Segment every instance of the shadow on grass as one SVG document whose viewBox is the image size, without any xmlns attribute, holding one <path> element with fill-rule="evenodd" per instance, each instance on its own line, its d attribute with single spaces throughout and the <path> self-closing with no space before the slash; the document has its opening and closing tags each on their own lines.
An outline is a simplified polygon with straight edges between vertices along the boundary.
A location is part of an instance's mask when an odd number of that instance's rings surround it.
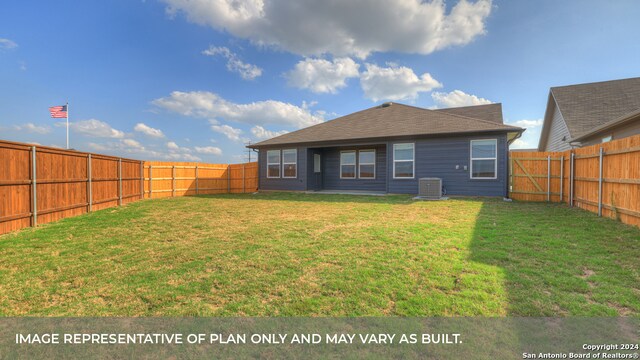
<svg viewBox="0 0 640 360">
<path fill-rule="evenodd" d="M 605 218 L 600 218 L 591 213 L 557 204 L 514 202 L 507 206 L 498 202 L 484 202 L 477 219 L 470 248 L 470 260 L 495 267 L 495 271 L 502 272 L 504 296 L 507 303 L 507 316 L 640 316 L 640 229 Z"/>
</svg>

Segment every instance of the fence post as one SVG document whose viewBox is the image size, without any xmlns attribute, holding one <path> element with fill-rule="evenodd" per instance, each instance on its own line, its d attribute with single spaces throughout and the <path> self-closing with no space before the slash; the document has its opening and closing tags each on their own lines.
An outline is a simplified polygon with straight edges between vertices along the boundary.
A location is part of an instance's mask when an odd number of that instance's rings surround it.
<svg viewBox="0 0 640 360">
<path fill-rule="evenodd" d="M 574 189 L 575 167 L 575 153 L 571 152 L 570 159 L 570 170 L 569 185 L 570 187 L 569 192 L 570 190 L 569 197 L 569 206 L 572 207 L 574 206 Z"/>
<path fill-rule="evenodd" d="M 195 179 L 196 191 L 196 195 L 200 194 L 199 193 L 199 185 L 198 180 L 199 175 L 198 168 L 198 164 L 196 164 L 195 169 Z"/>
<path fill-rule="evenodd" d="M 560 165 L 560 202 L 562 203 L 564 199 L 563 200 L 564 191 L 563 193 L 564 171 L 564 156 L 561 156 Z"/>
<path fill-rule="evenodd" d="M 150 163 L 149 168 L 149 199 L 152 199 L 152 166 Z"/>
<path fill-rule="evenodd" d="M 245 167 L 246 163 L 243 163 L 242 169 L 243 185 L 243 193 L 246 193 L 246 184 Z"/>
<path fill-rule="evenodd" d="M 88 211 L 92 213 L 92 155 L 88 153 L 88 165 L 87 163 L 88 171 L 88 188 L 87 192 L 88 196 Z"/>
<path fill-rule="evenodd" d="M 144 162 L 142 161 L 140 161 L 140 187 L 141 195 L 140 199 L 144 199 Z"/>
<path fill-rule="evenodd" d="M 120 157 L 118 160 L 118 205 L 121 206 L 122 204 L 122 162 Z"/>
<path fill-rule="evenodd" d="M 548 154 L 547 161 L 547 202 L 550 202 L 551 188 L 550 190 L 551 176 L 551 158 Z"/>
<path fill-rule="evenodd" d="M 175 197 L 176 180 L 175 177 L 176 179 L 175 173 L 176 175 L 176 169 L 174 164 L 172 167 L 172 197 Z"/>
<path fill-rule="evenodd" d="M 37 226 L 37 188 L 36 157 L 36 146 L 32 146 L 31 150 L 32 156 L 32 180 L 31 178 L 32 186 L 32 226 L 35 227 Z"/>
<path fill-rule="evenodd" d="M 602 146 L 599 151 L 599 170 L 598 191 L 598 216 L 602 216 L 602 199 L 603 177 L 603 154 L 604 152 Z"/>
<path fill-rule="evenodd" d="M 231 192 L 230 183 L 230 170 L 231 172 L 230 164 L 227 164 L 227 193 L 229 194 Z"/>
</svg>

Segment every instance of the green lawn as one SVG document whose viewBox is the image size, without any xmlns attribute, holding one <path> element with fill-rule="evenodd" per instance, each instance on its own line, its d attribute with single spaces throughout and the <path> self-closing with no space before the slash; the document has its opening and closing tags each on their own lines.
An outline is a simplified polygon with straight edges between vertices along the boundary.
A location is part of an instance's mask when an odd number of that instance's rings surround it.
<svg viewBox="0 0 640 360">
<path fill-rule="evenodd" d="M 368 316 L 391 315 L 446 316 L 469 315 L 501 316 L 640 315 L 640 229 L 557 204 L 504 202 L 500 199 L 467 198 L 433 202 L 414 201 L 408 196 L 377 197 L 278 193 L 170 198 L 137 202 L 124 207 L 100 211 L 0 237 L 0 315 L 7 316 L 329 316 Z"/>
</svg>

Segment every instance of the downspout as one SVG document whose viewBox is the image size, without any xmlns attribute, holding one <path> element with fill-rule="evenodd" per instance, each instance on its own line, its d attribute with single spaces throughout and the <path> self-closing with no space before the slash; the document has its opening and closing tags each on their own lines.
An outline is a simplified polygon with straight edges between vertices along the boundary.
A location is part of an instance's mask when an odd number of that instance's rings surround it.
<svg viewBox="0 0 640 360">
<path fill-rule="evenodd" d="M 261 168 L 260 167 L 259 150 L 252 148 L 251 150 L 257 153 L 257 164 L 258 168 L 257 175 L 257 191 L 260 191 L 260 177 L 261 179 L 260 172 Z"/>
</svg>

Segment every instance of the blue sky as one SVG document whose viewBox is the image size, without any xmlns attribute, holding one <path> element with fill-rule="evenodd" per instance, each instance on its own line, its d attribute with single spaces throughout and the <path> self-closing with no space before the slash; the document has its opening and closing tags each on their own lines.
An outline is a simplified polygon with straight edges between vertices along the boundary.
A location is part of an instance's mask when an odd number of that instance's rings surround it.
<svg viewBox="0 0 640 360">
<path fill-rule="evenodd" d="M 636 1 L 433 1 L 401 0 L 391 7 L 388 1 L 353 0 L 348 2 L 260 0 L 71 1 L 47 2 L 26 0 L 3 4 L 0 13 L 0 139 L 37 143 L 49 146 L 65 146 L 65 129 L 48 114 L 47 107 L 70 102 L 71 146 L 80 150 L 152 160 L 196 160 L 215 163 L 238 162 L 246 155 L 244 143 L 291 131 L 392 100 L 427 108 L 502 102 L 506 122 L 529 128 L 517 147 L 536 147 L 549 87 L 570 84 L 640 76 L 640 3 Z"/>
</svg>

